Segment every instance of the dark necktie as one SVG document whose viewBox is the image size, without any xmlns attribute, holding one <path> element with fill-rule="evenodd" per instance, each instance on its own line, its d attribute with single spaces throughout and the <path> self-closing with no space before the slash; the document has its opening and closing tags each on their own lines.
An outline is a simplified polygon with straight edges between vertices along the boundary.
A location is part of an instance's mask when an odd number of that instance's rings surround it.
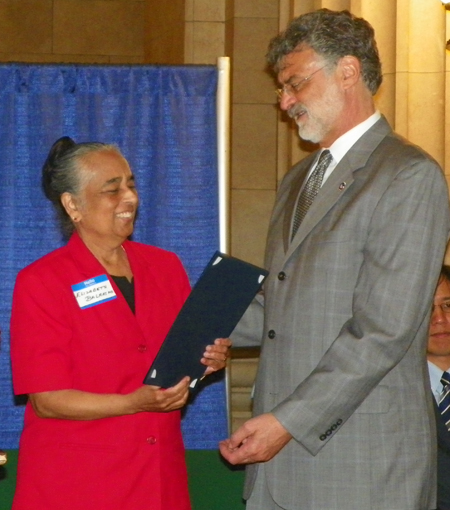
<svg viewBox="0 0 450 510">
<path fill-rule="evenodd" d="M 324 174 L 332 159 L 332 156 L 329 150 L 324 150 L 321 154 L 315 169 L 310 176 L 299 197 L 296 208 L 293 221 L 291 240 L 293 239 L 310 206 L 314 200 L 321 186 Z"/>
<path fill-rule="evenodd" d="M 441 379 L 441 382 L 444 388 L 440 396 L 439 402 L 438 406 L 441 413 L 444 418 L 445 424 L 448 430 L 450 431 L 450 374 L 447 372 L 443 372 Z"/>
</svg>

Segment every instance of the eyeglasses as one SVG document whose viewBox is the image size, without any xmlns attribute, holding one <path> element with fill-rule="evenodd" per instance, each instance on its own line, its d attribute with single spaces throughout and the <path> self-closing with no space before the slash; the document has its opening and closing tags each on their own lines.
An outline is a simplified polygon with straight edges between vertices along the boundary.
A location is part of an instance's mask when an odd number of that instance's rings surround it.
<svg viewBox="0 0 450 510">
<path fill-rule="evenodd" d="M 316 70 L 312 73 L 299 81 L 295 83 L 287 83 L 281 88 L 276 89 L 275 91 L 278 97 L 280 101 L 284 93 L 292 97 L 293 96 L 301 91 L 304 87 L 311 79 L 314 75 L 329 65 L 325 63 L 325 65 Z"/>
<path fill-rule="evenodd" d="M 443 313 L 446 314 L 450 314 L 450 300 L 448 300 L 436 305 L 433 304 L 432 307 L 432 313 L 434 313 L 436 307 L 440 307 Z"/>
</svg>

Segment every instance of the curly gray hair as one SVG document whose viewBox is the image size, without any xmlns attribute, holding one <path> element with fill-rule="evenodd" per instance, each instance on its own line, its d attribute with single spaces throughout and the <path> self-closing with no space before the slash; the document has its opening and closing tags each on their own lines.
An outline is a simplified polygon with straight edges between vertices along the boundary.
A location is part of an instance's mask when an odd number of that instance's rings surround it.
<svg viewBox="0 0 450 510">
<path fill-rule="evenodd" d="M 271 40 L 267 55 L 267 62 L 275 72 L 279 72 L 284 57 L 305 45 L 313 49 L 316 53 L 324 58 L 329 64 L 337 64 L 338 60 L 345 56 L 355 56 L 361 63 L 363 80 L 372 95 L 376 93 L 382 81 L 381 64 L 375 39 L 373 27 L 364 19 L 356 17 L 348 11 L 332 11 L 328 9 L 321 9 L 316 11 L 302 15 L 291 22 L 286 30 Z"/>
</svg>

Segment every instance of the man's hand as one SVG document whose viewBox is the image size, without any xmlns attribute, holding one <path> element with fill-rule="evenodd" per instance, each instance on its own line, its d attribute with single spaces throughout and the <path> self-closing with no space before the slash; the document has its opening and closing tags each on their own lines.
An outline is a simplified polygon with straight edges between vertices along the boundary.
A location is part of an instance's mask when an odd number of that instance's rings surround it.
<svg viewBox="0 0 450 510">
<path fill-rule="evenodd" d="M 230 348 L 232 344 L 230 339 L 226 338 L 219 338 L 214 341 L 214 345 L 208 345 L 205 351 L 201 360 L 201 363 L 207 366 L 204 375 L 205 376 L 222 369 L 226 366 L 228 359 L 230 355 Z"/>
<path fill-rule="evenodd" d="M 290 440 L 292 436 L 275 417 L 272 413 L 267 413 L 251 419 L 244 423 L 230 438 L 225 440 L 220 443 L 219 448 L 222 455 L 228 462 L 234 465 L 239 464 L 247 464 L 259 462 L 265 462 L 273 458 Z"/>
</svg>

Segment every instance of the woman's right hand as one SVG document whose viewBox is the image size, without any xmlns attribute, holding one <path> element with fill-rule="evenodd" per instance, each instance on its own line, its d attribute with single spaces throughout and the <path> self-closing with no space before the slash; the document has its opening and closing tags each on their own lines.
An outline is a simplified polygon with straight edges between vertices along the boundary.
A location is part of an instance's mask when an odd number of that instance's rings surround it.
<svg viewBox="0 0 450 510">
<path fill-rule="evenodd" d="M 156 386 L 148 385 L 144 385 L 128 395 L 132 407 L 131 414 L 139 412 L 168 412 L 182 408 L 186 403 L 189 396 L 189 388 L 190 378 L 185 376 L 178 384 L 166 389 Z"/>
<path fill-rule="evenodd" d="M 89 420 L 128 415 L 143 412 L 167 412 L 179 409 L 186 404 L 189 394 L 190 377 L 185 377 L 175 386 L 165 389 L 155 386 L 143 385 L 136 390 L 128 394 L 99 394 L 70 389 L 45 392 L 30 394 L 29 397 L 34 410 L 40 418 L 53 418 L 75 420 Z"/>
</svg>

